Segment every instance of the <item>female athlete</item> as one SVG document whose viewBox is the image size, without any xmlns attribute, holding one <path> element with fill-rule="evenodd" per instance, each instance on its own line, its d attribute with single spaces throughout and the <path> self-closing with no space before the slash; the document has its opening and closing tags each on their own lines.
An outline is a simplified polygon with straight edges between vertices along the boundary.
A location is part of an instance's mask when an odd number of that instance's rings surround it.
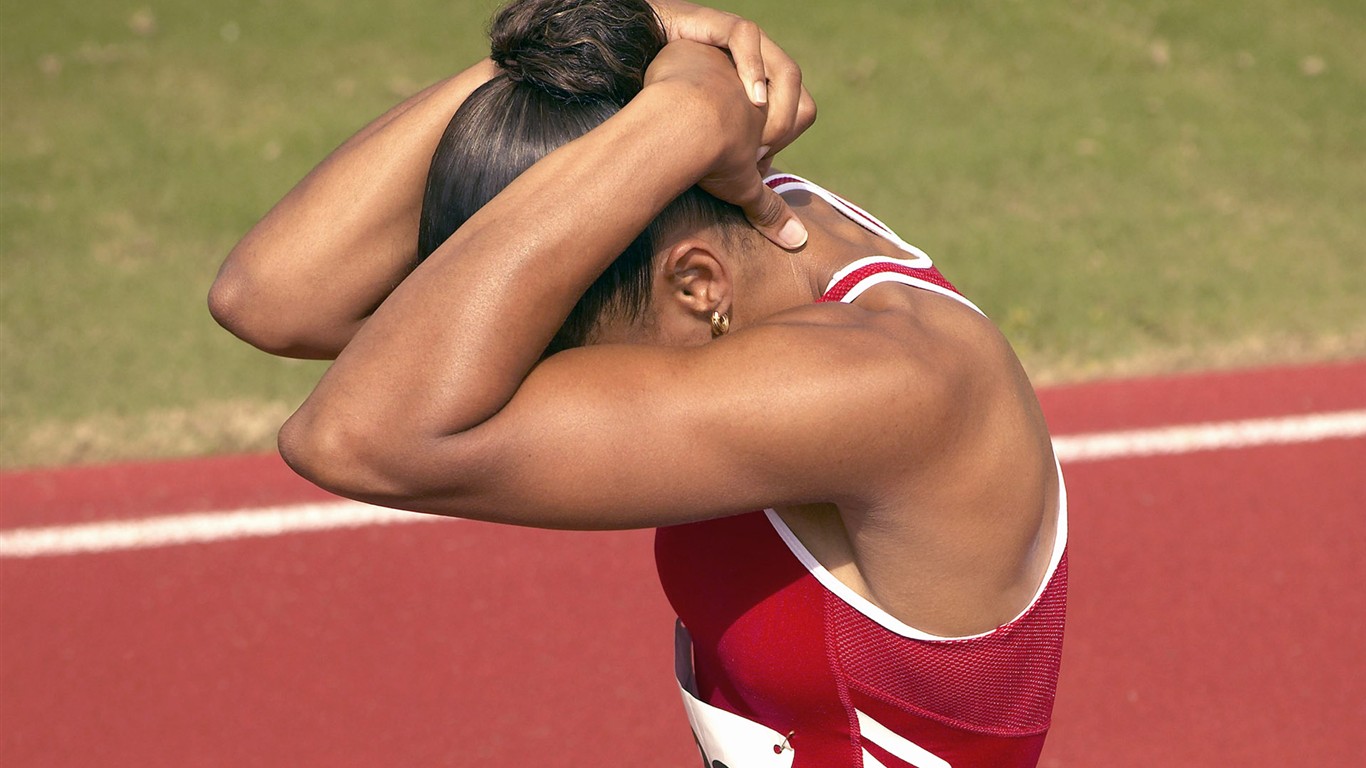
<svg viewBox="0 0 1366 768">
<path fill-rule="evenodd" d="M 498 13 L 492 31 L 494 57 L 407 100 L 339 148 L 268 214 L 232 252 L 210 294 L 212 312 L 232 332 L 270 352 L 337 359 L 279 436 L 281 453 L 307 479 L 350 498 L 424 512 L 547 528 L 657 527 L 656 558 L 663 587 L 677 612 L 677 674 L 689 720 L 708 766 L 829 768 L 844 766 L 1034 766 L 1048 727 L 1058 671 L 1066 587 L 1066 498 L 1040 407 L 1016 356 L 994 325 L 917 250 L 867 213 L 807 180 L 768 172 L 773 155 L 810 125 L 815 113 L 793 62 L 750 21 L 670 0 L 518 0 Z"/>
</svg>

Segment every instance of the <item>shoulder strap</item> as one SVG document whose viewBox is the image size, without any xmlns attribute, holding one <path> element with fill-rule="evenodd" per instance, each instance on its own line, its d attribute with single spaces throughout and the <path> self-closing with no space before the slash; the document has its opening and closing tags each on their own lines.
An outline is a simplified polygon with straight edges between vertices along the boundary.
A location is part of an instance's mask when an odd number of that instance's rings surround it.
<svg viewBox="0 0 1366 768">
<path fill-rule="evenodd" d="M 809 180 L 790 174 L 783 173 L 772 175 L 765 179 L 765 183 L 776 192 L 780 194 L 788 191 L 799 190 L 808 192 L 817 196 L 856 223 L 873 233 L 887 239 L 903 251 L 915 257 L 909 263 L 931 265 L 931 260 L 923 251 L 903 240 L 887 225 L 865 210 Z"/>
<path fill-rule="evenodd" d="M 827 289 L 818 302 L 852 302 L 868 289 L 881 283 L 894 282 L 907 285 L 942 295 L 952 299 L 983 315 L 982 310 L 964 296 L 932 265 L 920 266 L 908 261 L 882 256 L 872 256 L 852 263 L 836 273 Z"/>
<path fill-rule="evenodd" d="M 889 241 L 910 258 L 898 258 L 880 255 L 857 260 L 836 273 L 819 302 L 852 302 L 870 287 L 885 282 L 898 282 L 947 296 L 982 314 L 981 309 L 967 299 L 941 274 L 927 254 L 904 240 L 882 221 L 856 205 L 808 180 L 792 174 L 783 173 L 769 176 L 764 182 L 778 194 L 796 190 L 805 191 L 820 198 L 851 220 L 873 233 Z"/>
</svg>

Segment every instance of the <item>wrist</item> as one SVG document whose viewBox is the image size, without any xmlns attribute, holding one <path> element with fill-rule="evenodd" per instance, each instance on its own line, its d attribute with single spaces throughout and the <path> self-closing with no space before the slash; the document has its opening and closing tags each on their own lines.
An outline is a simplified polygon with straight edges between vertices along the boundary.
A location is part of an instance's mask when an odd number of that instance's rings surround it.
<svg viewBox="0 0 1366 768">
<path fill-rule="evenodd" d="M 648 84 L 628 106 L 640 116 L 643 129 L 659 136 L 661 155 L 687 163 L 695 181 L 708 173 L 726 155 L 727 117 L 717 100 L 708 96 L 700 83 L 692 82 L 684 78 L 668 78 Z"/>
</svg>

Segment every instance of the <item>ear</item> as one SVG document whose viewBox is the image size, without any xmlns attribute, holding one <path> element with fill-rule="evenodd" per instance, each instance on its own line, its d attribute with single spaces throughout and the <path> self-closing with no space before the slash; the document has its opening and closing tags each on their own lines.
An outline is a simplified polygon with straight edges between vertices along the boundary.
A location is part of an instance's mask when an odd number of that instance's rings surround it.
<svg viewBox="0 0 1366 768">
<path fill-rule="evenodd" d="M 661 272 L 667 294 L 659 305 L 663 311 L 686 315 L 709 324 L 713 312 L 730 313 L 733 300 L 733 275 L 720 255 L 717 245 L 708 239 L 700 237 L 688 237 L 673 244 L 665 254 Z"/>
</svg>

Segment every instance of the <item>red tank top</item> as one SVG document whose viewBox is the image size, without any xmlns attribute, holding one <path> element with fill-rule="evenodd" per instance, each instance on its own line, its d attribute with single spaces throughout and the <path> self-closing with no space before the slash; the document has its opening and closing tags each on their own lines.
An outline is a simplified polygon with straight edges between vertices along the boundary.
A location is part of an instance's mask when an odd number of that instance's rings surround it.
<svg viewBox="0 0 1366 768">
<path fill-rule="evenodd" d="M 1049 725 L 1060 660 L 1067 584 L 1065 491 L 1060 481 L 1058 532 L 1050 565 L 1033 601 L 1018 617 L 993 631 L 970 637 L 943 639 L 907 626 L 848 588 L 824 569 L 773 510 L 658 529 L 654 551 L 661 583 L 680 620 L 676 636 L 676 671 L 689 720 L 708 768 L 954 768 L 1035 766 Z M 801 188 L 819 196 L 866 228 L 886 238 L 912 258 L 873 257 L 855 262 L 836 274 L 821 301 L 852 301 L 871 285 L 892 280 L 949 296 L 976 310 L 934 267 L 929 258 L 861 209 L 800 178 L 781 174 L 767 181 L 778 192 Z"/>
</svg>

